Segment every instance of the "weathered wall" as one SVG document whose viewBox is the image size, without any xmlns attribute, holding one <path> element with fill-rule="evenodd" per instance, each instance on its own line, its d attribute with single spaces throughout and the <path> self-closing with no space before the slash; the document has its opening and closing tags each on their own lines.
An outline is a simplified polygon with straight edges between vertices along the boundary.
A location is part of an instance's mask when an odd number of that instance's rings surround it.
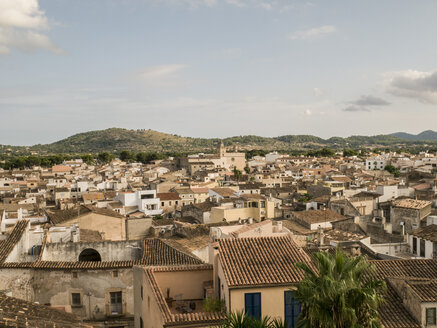
<svg viewBox="0 0 437 328">
<path fill-rule="evenodd" d="M 139 259 L 142 250 L 137 247 L 141 247 L 141 241 L 121 241 L 117 242 L 105 241 L 107 242 L 83 243 L 47 243 L 42 255 L 42 260 L 47 261 L 78 261 L 80 253 L 84 250 L 90 248 L 99 252 L 102 261 L 119 261 Z"/>
<path fill-rule="evenodd" d="M 4 269 L 0 270 L 0 290 L 10 293 L 11 296 L 33 302 L 38 302 L 41 304 L 71 308 L 72 312 L 85 319 L 100 320 L 107 318 L 106 305 L 109 301 L 109 290 L 113 291 L 116 289 L 122 291 L 124 298 L 123 300 L 126 317 L 133 316 L 134 311 L 133 294 L 133 276 L 131 267 L 126 269 L 108 270 L 77 270 L 77 278 L 73 278 L 71 270 L 50 270 L 14 269 Z M 81 293 L 82 297 L 82 306 L 76 307 L 71 307 L 71 292 Z M 117 271 L 118 277 L 114 277 L 114 271 Z"/>
<path fill-rule="evenodd" d="M 133 240 L 144 239 L 147 234 L 149 233 L 150 228 L 152 225 L 152 219 L 150 218 L 129 218 L 126 222 L 127 235 L 127 239 L 129 240 Z"/>
<path fill-rule="evenodd" d="M 404 208 L 392 207 L 391 210 L 390 217 L 392 225 L 393 232 L 402 233 L 402 228 L 399 222 L 405 222 L 405 233 L 409 232 L 420 227 L 420 221 L 419 217 L 420 213 L 418 210 Z"/>
<path fill-rule="evenodd" d="M 90 214 L 80 217 L 79 221 L 79 225 L 81 229 L 86 229 L 98 231 L 100 232 L 105 240 L 110 240 L 117 241 L 126 239 L 125 219 L 123 218 L 107 216 L 94 213 L 90 213 Z"/>
</svg>

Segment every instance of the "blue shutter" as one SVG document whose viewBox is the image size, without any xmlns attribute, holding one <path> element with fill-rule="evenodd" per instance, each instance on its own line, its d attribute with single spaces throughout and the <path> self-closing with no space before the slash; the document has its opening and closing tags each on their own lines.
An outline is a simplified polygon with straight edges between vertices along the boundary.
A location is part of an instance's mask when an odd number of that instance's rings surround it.
<svg viewBox="0 0 437 328">
<path fill-rule="evenodd" d="M 245 312 L 250 316 L 257 319 L 261 319 L 261 293 L 246 293 L 245 296 Z"/>
<path fill-rule="evenodd" d="M 295 328 L 297 324 L 298 317 L 300 312 L 300 305 L 298 301 L 296 299 L 294 295 L 294 292 L 290 291 L 284 291 L 284 296 L 285 320 L 287 328 Z"/>
</svg>

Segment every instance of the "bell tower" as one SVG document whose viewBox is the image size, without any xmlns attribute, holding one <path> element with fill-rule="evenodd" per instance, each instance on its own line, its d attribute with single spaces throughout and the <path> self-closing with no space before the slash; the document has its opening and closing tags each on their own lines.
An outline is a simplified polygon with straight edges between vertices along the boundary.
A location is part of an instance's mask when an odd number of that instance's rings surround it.
<svg viewBox="0 0 437 328">
<path fill-rule="evenodd" d="M 223 141 L 221 141 L 219 149 L 219 154 L 220 158 L 225 157 L 226 153 L 226 149 L 223 143 Z"/>
</svg>

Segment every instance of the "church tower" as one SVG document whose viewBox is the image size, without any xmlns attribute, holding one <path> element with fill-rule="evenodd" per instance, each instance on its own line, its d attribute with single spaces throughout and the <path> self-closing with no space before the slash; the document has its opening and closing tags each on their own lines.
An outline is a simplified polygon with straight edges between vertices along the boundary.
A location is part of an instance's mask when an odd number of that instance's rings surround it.
<svg viewBox="0 0 437 328">
<path fill-rule="evenodd" d="M 220 158 L 225 157 L 226 153 L 226 149 L 223 143 L 223 141 L 221 141 L 219 149 L 219 154 Z"/>
</svg>

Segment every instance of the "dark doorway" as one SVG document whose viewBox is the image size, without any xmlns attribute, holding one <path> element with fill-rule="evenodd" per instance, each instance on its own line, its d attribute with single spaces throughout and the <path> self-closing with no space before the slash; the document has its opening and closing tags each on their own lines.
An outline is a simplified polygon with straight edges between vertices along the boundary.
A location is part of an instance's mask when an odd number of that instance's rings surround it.
<svg viewBox="0 0 437 328">
<path fill-rule="evenodd" d="M 89 248 L 82 251 L 79 256 L 79 261 L 95 261 L 99 262 L 101 261 L 101 257 L 99 253 L 96 250 Z"/>
</svg>

